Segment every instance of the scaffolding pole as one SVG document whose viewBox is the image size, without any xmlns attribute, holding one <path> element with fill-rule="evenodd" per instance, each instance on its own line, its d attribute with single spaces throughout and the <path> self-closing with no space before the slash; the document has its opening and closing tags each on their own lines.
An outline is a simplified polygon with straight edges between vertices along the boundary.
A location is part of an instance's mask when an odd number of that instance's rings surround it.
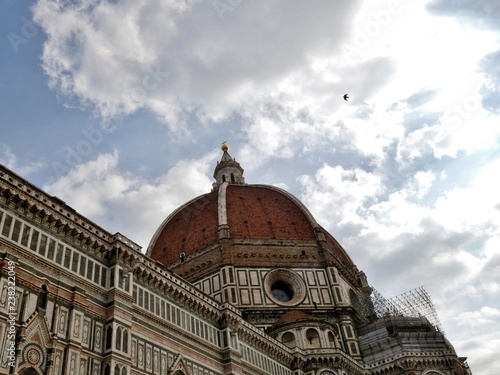
<svg viewBox="0 0 500 375">
<path fill-rule="evenodd" d="M 382 296 L 376 289 L 372 288 L 371 301 L 374 311 L 377 317 L 397 316 L 418 317 L 425 317 L 435 328 L 441 332 L 443 332 L 441 324 L 438 316 L 429 294 L 426 291 L 423 286 L 422 286 L 388 299 Z"/>
</svg>

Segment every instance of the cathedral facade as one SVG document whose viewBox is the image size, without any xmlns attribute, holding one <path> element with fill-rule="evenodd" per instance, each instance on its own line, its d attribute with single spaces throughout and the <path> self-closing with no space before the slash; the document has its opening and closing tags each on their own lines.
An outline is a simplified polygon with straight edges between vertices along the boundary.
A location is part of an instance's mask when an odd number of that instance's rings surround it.
<svg viewBox="0 0 500 375">
<path fill-rule="evenodd" d="M 51 196 L 5 167 L 0 166 L 0 374 L 47 375 L 244 375 L 471 375 L 464 357 L 459 357 L 444 335 L 424 317 L 381 315 L 370 302 L 371 288 L 364 273 L 357 268 L 345 250 L 314 218 L 305 206 L 291 194 L 274 186 L 245 184 L 242 167 L 229 155 L 227 145 L 223 145 L 223 154 L 215 169 L 213 190 L 188 202 L 167 217 L 157 230 L 145 251 L 121 233 L 112 234 L 75 211 L 59 198 Z"/>
</svg>

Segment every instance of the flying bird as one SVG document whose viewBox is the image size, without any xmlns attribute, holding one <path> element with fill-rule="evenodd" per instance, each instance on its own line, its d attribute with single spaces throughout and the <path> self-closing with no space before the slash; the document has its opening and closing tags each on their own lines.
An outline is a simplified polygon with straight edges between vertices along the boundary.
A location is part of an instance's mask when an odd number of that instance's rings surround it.
<svg viewBox="0 0 500 375">
<path fill-rule="evenodd" d="M 348 94 L 346 94 L 343 96 L 344 100 L 346 100 L 347 101 L 349 97 Z"/>
</svg>

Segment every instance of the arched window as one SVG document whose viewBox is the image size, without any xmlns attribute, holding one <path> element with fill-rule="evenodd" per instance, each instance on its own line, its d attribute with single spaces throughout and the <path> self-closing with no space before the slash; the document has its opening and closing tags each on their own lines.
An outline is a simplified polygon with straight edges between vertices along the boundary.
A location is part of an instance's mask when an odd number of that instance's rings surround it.
<svg viewBox="0 0 500 375">
<path fill-rule="evenodd" d="M 116 332 L 116 338 L 115 345 L 117 350 L 121 350 L 122 334 L 122 330 L 119 326 Z"/>
<path fill-rule="evenodd" d="M 111 349 L 112 341 L 112 326 L 108 326 L 106 332 L 106 341 L 105 348 L 106 350 Z"/>
<path fill-rule="evenodd" d="M 123 352 L 124 352 L 128 353 L 128 330 L 124 330 L 123 333 L 123 343 L 122 348 Z"/>
<path fill-rule="evenodd" d="M 235 178 L 233 173 L 230 174 L 231 179 L 231 183 L 233 183 L 234 185 L 235 181 Z"/>
<path fill-rule="evenodd" d="M 226 178 L 224 174 L 222 176 L 222 181 L 225 182 L 226 182 Z"/>
<path fill-rule="evenodd" d="M 118 364 L 115 365 L 114 375 L 120 375 L 120 366 L 119 368 Z"/>
<path fill-rule="evenodd" d="M 321 347 L 320 342 L 319 335 L 317 331 L 317 330 L 311 328 L 306 331 L 306 336 L 307 342 L 309 347 L 317 348 Z"/>
<path fill-rule="evenodd" d="M 106 364 L 104 368 L 103 374 L 106 375 L 110 375 L 110 365 L 108 364 Z"/>
<path fill-rule="evenodd" d="M 294 334 L 290 332 L 287 332 L 283 334 L 282 339 L 282 343 L 287 346 L 291 348 L 296 346 L 296 341 L 295 336 Z"/>
<path fill-rule="evenodd" d="M 127 371 L 126 367 L 123 367 L 122 370 L 122 375 L 127 375 Z"/>
</svg>

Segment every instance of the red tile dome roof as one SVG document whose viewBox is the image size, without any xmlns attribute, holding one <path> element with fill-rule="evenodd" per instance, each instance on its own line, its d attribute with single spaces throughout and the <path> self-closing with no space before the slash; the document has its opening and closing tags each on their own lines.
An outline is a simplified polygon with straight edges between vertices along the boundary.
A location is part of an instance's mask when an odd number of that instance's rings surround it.
<svg viewBox="0 0 500 375">
<path fill-rule="evenodd" d="M 260 185 L 248 186 L 228 185 L 226 197 L 228 224 L 230 229 L 231 237 L 238 238 L 293 240 L 315 240 L 312 218 L 308 212 L 295 201 L 274 187 Z"/>
<path fill-rule="evenodd" d="M 183 253 L 186 257 L 206 248 L 219 243 L 219 225 L 228 225 L 231 239 L 280 240 L 286 241 L 295 240 L 305 240 L 316 241 L 314 227 L 317 225 L 311 215 L 300 202 L 284 191 L 275 187 L 263 185 L 227 185 L 224 197 L 216 191 L 198 197 L 185 204 L 171 214 L 162 224 L 154 236 L 148 248 L 148 255 L 165 265 L 178 261 Z M 221 210 L 225 210 L 226 222 L 220 223 Z"/>
<path fill-rule="evenodd" d="M 172 213 L 161 225 L 150 244 L 148 251 L 149 256 L 167 266 L 172 263 L 178 262 L 182 254 L 186 255 L 205 248 L 218 242 L 217 233 L 218 224 L 217 197 L 217 193 L 214 192 L 197 197 L 185 204 Z"/>
<path fill-rule="evenodd" d="M 212 192 L 200 196 L 188 202 L 169 215 L 156 231 L 147 250 L 147 255 L 192 282 L 225 265 L 260 267 L 316 267 L 335 266 L 353 282 L 357 284 L 357 269 L 346 252 L 331 235 L 318 225 L 308 209 L 294 196 L 282 189 L 267 185 L 247 185 L 244 181 L 242 168 L 227 152 L 227 146 L 222 157 L 215 170 L 216 183 Z"/>
</svg>

